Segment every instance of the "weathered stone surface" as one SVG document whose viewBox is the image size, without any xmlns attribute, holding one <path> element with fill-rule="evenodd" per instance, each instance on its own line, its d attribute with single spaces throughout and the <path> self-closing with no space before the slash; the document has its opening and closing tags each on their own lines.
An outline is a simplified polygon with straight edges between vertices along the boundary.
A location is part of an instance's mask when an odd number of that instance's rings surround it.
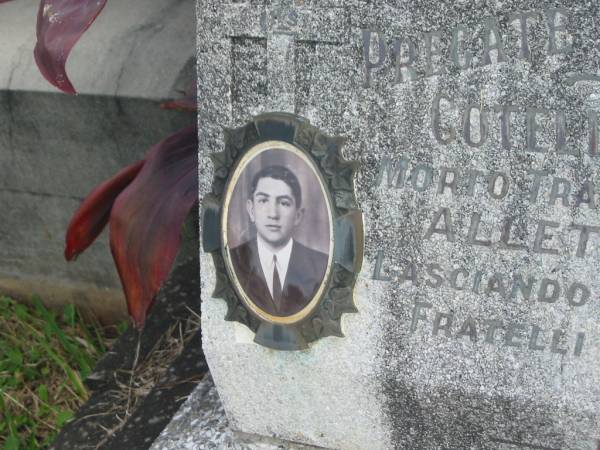
<svg viewBox="0 0 600 450">
<path fill-rule="evenodd" d="M 173 450 L 184 449 L 189 450 L 201 448 L 210 449 L 228 449 L 233 447 L 235 441 L 227 425 L 227 420 L 217 392 L 209 374 L 199 384 L 174 416 L 169 424 L 151 446 L 151 450 Z"/>
<path fill-rule="evenodd" d="M 597 128 L 600 93 L 598 4 L 581 0 L 466 1 L 228 2 L 202 0 L 198 4 L 200 112 L 200 198 L 210 191 L 213 170 L 208 156 L 223 149 L 223 127 L 238 127 L 256 114 L 276 109 L 297 113 L 328 134 L 346 136 L 345 158 L 362 162 L 355 186 L 365 221 L 365 258 L 354 296 L 359 313 L 343 317 L 344 338 L 325 338 L 301 353 L 280 353 L 257 346 L 245 327 L 224 321 L 225 304 L 210 297 L 216 280 L 210 255 L 201 255 L 204 345 L 207 360 L 232 427 L 243 431 L 339 449 L 408 448 L 561 448 L 596 449 L 600 443 L 599 333 L 599 217 L 595 181 L 599 173 Z"/>
<path fill-rule="evenodd" d="M 170 423 L 153 443 L 149 450 L 205 450 L 209 449 L 220 450 L 317 450 L 317 447 L 299 444 L 266 437 L 236 432 L 230 427 L 216 388 L 210 375 L 207 375 L 198 385 L 178 411 L 173 417 Z"/>
<path fill-rule="evenodd" d="M 74 302 L 83 307 L 91 307 L 103 320 L 114 320 L 127 314 L 119 280 L 104 236 L 72 265 L 63 261 L 64 235 L 69 219 L 82 200 L 95 186 L 145 154 L 149 147 L 175 131 L 189 125 L 194 119 L 192 115 L 159 109 L 160 100 L 180 96 L 177 91 L 187 88 L 194 78 L 194 3 L 190 0 L 166 4 L 162 1 L 109 2 L 97 21 L 74 48 L 67 66 L 71 78 L 80 95 L 74 98 L 60 93 L 43 78 L 34 62 L 35 25 L 38 2 L 8 2 L 0 6 L 0 28 L 4 37 L 0 40 L 0 208 L 3 212 L 0 228 L 0 292 L 25 298 L 37 293 L 48 303 Z"/>
</svg>

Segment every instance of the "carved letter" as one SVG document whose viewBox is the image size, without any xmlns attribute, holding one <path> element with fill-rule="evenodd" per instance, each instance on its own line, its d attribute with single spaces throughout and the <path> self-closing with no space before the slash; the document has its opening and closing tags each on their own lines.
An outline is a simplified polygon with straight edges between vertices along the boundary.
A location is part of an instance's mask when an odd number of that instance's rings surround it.
<svg viewBox="0 0 600 450">
<path fill-rule="evenodd" d="M 437 142 L 441 144 L 446 145 L 450 143 L 455 140 L 456 136 L 456 132 L 455 128 L 451 126 L 447 126 L 448 132 L 446 136 L 442 136 L 441 114 L 440 105 L 442 99 L 449 103 L 452 108 L 453 106 L 452 99 L 440 93 L 435 96 L 433 103 L 431 115 L 432 115 L 432 130 L 435 138 Z"/>
<path fill-rule="evenodd" d="M 468 145 L 472 147 L 479 147 L 484 144 L 487 138 L 489 126 L 488 127 L 487 116 L 484 110 L 480 110 L 478 105 L 474 104 L 469 104 L 463 116 L 463 138 Z M 474 109 L 478 111 L 479 121 L 479 139 L 476 143 L 472 138 L 471 132 L 472 124 L 471 114 Z"/>
<path fill-rule="evenodd" d="M 385 37 L 380 32 L 362 29 L 363 45 L 363 55 L 365 63 L 365 80 L 364 87 L 370 87 L 371 83 L 371 73 L 373 69 L 378 69 L 382 67 L 385 61 L 386 47 Z M 376 62 L 371 62 L 371 40 L 373 35 L 377 35 L 378 45 L 378 54 Z"/>
<path fill-rule="evenodd" d="M 563 355 L 567 353 L 567 351 L 568 350 L 559 348 L 558 346 L 560 343 L 563 333 L 561 330 L 554 330 L 552 339 L 551 352 Z"/>
<path fill-rule="evenodd" d="M 471 216 L 471 221 L 469 230 L 467 238 L 467 243 L 471 244 L 483 246 L 490 246 L 492 241 L 488 240 L 481 240 L 477 239 L 478 230 L 481 220 L 481 213 L 474 212 Z"/>
<path fill-rule="evenodd" d="M 460 40 L 463 34 L 468 33 L 468 29 L 462 25 L 458 25 L 453 31 L 453 35 L 451 49 L 451 58 L 454 64 L 460 69 L 466 69 L 471 65 L 472 55 L 471 51 L 465 50 L 464 55 L 464 63 L 461 64 L 461 59 L 459 55 Z M 465 47 L 469 47 L 466 44 Z"/>
<path fill-rule="evenodd" d="M 577 307 L 582 306 L 586 304 L 590 297 L 591 293 L 588 287 L 578 282 L 574 282 L 569 288 L 566 295 L 570 305 Z M 577 302 L 575 298 L 577 291 L 580 291 L 580 297 Z"/>
<path fill-rule="evenodd" d="M 519 289 L 524 300 L 529 300 L 531 296 L 532 289 L 535 282 L 535 278 L 529 277 L 526 285 L 521 274 L 515 275 L 512 286 L 511 293 L 511 298 L 516 299 L 517 293 Z"/>
<path fill-rule="evenodd" d="M 382 275 L 382 268 L 384 256 L 384 252 L 380 249 L 377 253 L 374 271 L 372 279 L 374 280 L 383 281 L 390 281 L 391 279 L 390 277 L 386 275 Z"/>
<path fill-rule="evenodd" d="M 571 190 L 571 185 L 569 181 L 565 179 L 556 176 L 553 180 L 553 184 L 551 190 L 549 204 L 553 206 L 559 197 L 563 206 L 569 206 L 569 197 Z"/>
<path fill-rule="evenodd" d="M 378 174 L 375 180 L 375 187 L 379 186 L 383 183 L 386 173 L 387 175 L 387 187 L 390 188 L 397 187 L 395 188 L 403 187 L 405 176 L 408 165 L 408 161 L 404 159 L 396 160 L 392 160 L 385 156 L 380 162 Z"/>
<path fill-rule="evenodd" d="M 563 53 L 568 53 L 571 51 L 572 47 L 571 43 L 572 39 L 568 33 L 566 23 L 569 18 L 569 11 L 564 8 L 555 8 L 546 10 L 547 21 L 549 30 L 549 40 L 548 51 L 550 55 L 553 55 Z M 564 32 L 563 40 L 568 42 L 560 48 L 557 43 L 557 32 Z M 557 24 L 562 18 L 562 24 Z"/>
<path fill-rule="evenodd" d="M 502 298 L 506 298 L 506 290 L 502 276 L 496 272 L 488 281 L 486 290 L 486 294 L 491 294 L 489 293 L 495 292 L 499 294 Z"/>
<path fill-rule="evenodd" d="M 496 50 L 497 52 L 497 64 L 505 61 L 502 37 L 499 31 L 497 21 L 493 18 L 487 18 L 485 21 L 485 28 L 483 36 L 483 65 L 487 65 L 492 64 L 491 51 Z M 494 39 L 493 44 L 491 41 L 492 35 Z"/>
<path fill-rule="evenodd" d="M 457 283 L 458 276 L 459 274 L 463 274 L 464 278 L 467 278 L 469 274 L 465 269 L 457 269 L 453 270 L 450 276 L 450 283 L 452 288 L 456 290 L 463 290 L 465 289 L 465 285 L 463 282 L 462 286 L 458 286 Z"/>
<path fill-rule="evenodd" d="M 548 171 L 541 171 L 537 170 L 529 169 L 527 173 L 534 176 L 534 177 L 530 191 L 530 195 L 529 198 L 530 202 L 535 203 L 537 199 L 542 178 L 548 175 Z"/>
<path fill-rule="evenodd" d="M 539 220 L 538 226 L 535 238 L 533 249 L 534 252 L 557 255 L 559 252 L 557 249 L 545 248 L 543 246 L 544 241 L 547 240 L 552 239 L 553 235 L 551 234 L 546 234 L 546 227 L 559 228 L 559 223 L 551 221 Z"/>
<path fill-rule="evenodd" d="M 504 105 L 499 108 L 501 112 L 501 140 L 503 149 L 510 150 L 512 146 L 511 125 L 511 117 L 513 112 L 518 112 L 519 108 L 515 106 L 508 105 Z"/>
<path fill-rule="evenodd" d="M 596 156 L 598 153 L 598 115 L 596 111 L 591 110 L 587 109 L 588 118 L 589 138 L 588 147 L 588 151 L 591 156 Z"/>
<path fill-rule="evenodd" d="M 430 239 L 433 234 L 443 234 L 449 242 L 455 242 L 455 237 L 453 229 L 451 214 L 448 208 L 441 207 L 435 214 L 429 227 L 425 234 L 424 239 Z M 444 226 L 438 228 L 437 225 L 443 216 Z"/>
<path fill-rule="evenodd" d="M 477 342 L 477 334 L 476 325 L 473 319 L 469 315 L 456 335 L 459 337 L 464 336 L 468 336 L 472 342 Z"/>
<path fill-rule="evenodd" d="M 541 282 L 540 288 L 538 292 L 538 301 L 548 303 L 555 303 L 558 298 L 560 294 L 560 286 L 557 281 L 544 278 Z M 548 293 L 548 287 L 552 285 L 552 291 Z"/>
<path fill-rule="evenodd" d="M 576 356 L 580 356 L 582 352 L 585 339 L 585 333 L 581 332 L 577 334 L 577 336 L 574 354 Z"/>
<path fill-rule="evenodd" d="M 396 69 L 395 76 L 395 83 L 404 83 L 406 80 L 403 74 L 405 70 L 407 74 L 410 82 L 416 78 L 416 71 L 412 66 L 416 58 L 416 45 L 409 39 L 398 38 L 394 41 L 393 52 L 395 60 L 395 65 Z M 402 58 L 403 54 L 403 44 L 406 44 L 407 49 L 406 58 Z"/>
<path fill-rule="evenodd" d="M 457 188 L 458 170 L 445 167 L 441 167 L 440 172 L 440 177 L 439 181 L 438 190 L 437 189 L 438 194 L 443 194 L 446 188 L 450 188 L 452 195 L 456 195 Z M 448 175 L 452 174 L 451 181 L 448 181 Z"/>
<path fill-rule="evenodd" d="M 539 125 L 537 121 L 537 114 L 547 114 L 550 112 L 546 109 L 532 108 L 527 108 L 526 114 L 527 134 L 527 147 L 529 151 L 544 153 L 547 152 L 547 148 L 538 146 L 537 143 L 537 133 L 539 129 Z"/>
<path fill-rule="evenodd" d="M 596 208 L 595 197 L 595 187 L 593 181 L 585 181 L 582 186 L 579 192 L 575 196 L 575 206 L 578 207 L 585 202 L 591 210 Z"/>
<path fill-rule="evenodd" d="M 504 198 L 507 194 L 509 189 L 510 181 L 507 175 L 500 172 L 494 172 L 490 177 L 488 185 L 488 192 L 491 197 L 495 199 L 500 199 Z M 496 181 L 500 178 L 502 181 L 502 186 L 500 192 L 496 194 Z"/>
<path fill-rule="evenodd" d="M 488 325 L 488 329 L 486 333 L 485 342 L 493 344 L 494 342 L 495 332 L 498 328 L 502 328 L 502 324 L 500 321 L 494 320 L 488 320 L 485 323 Z"/>
<path fill-rule="evenodd" d="M 441 46 L 442 44 L 441 39 L 442 35 L 441 31 L 435 31 L 433 32 L 424 33 L 425 45 L 425 52 L 426 62 L 425 73 L 427 77 L 431 76 L 438 75 L 445 72 L 443 68 L 436 70 L 433 67 L 433 56 L 442 56 L 442 51 Z"/>
<path fill-rule="evenodd" d="M 510 232 L 515 219 L 514 217 L 510 217 L 505 219 L 503 223 L 501 230 L 500 242 L 501 246 L 507 249 L 516 250 L 525 250 L 527 249 L 526 245 L 522 244 L 518 244 L 509 242 L 510 238 Z"/>
<path fill-rule="evenodd" d="M 585 254 L 590 233 L 600 233 L 600 227 L 596 226 L 583 225 L 573 224 L 570 229 L 580 230 L 580 234 L 578 244 L 576 255 L 577 257 L 582 258 L 586 255 Z"/>
<path fill-rule="evenodd" d="M 426 268 L 428 275 L 436 281 L 429 280 L 431 279 L 426 280 L 426 283 L 429 287 L 436 288 L 440 287 L 443 283 L 443 277 L 435 272 L 438 271 L 443 272 L 442 266 L 436 263 L 428 264 Z"/>
<path fill-rule="evenodd" d="M 509 16 L 511 23 L 519 19 L 520 31 L 520 49 L 519 58 L 529 60 L 530 58 L 530 51 L 528 39 L 528 24 L 527 19 L 534 18 L 538 17 L 538 13 L 534 12 L 523 12 L 516 14 L 512 14 Z"/>
<path fill-rule="evenodd" d="M 425 311 L 422 311 L 423 309 L 432 307 L 432 304 L 423 302 L 415 301 L 415 305 L 413 309 L 412 319 L 410 329 L 410 333 L 414 333 L 417 327 L 418 322 L 421 320 L 427 320 L 427 316 Z"/>
<path fill-rule="evenodd" d="M 454 315 L 451 313 L 440 313 L 438 312 L 434 320 L 433 329 L 432 333 L 435 337 L 441 329 L 442 332 L 443 330 L 446 337 L 450 337 L 450 330 L 452 323 Z M 444 323 L 442 325 L 442 319 L 444 319 Z"/>
<path fill-rule="evenodd" d="M 508 328 L 505 337 L 505 345 L 513 347 L 520 347 L 521 343 L 514 340 L 524 337 L 519 333 L 526 330 L 526 328 L 524 325 L 516 324 L 511 324 Z"/>
<path fill-rule="evenodd" d="M 400 276 L 399 279 L 398 284 L 402 284 L 408 280 L 410 280 L 411 281 L 413 285 L 417 285 L 417 272 L 416 267 L 414 263 L 409 263 L 406 267 L 404 271 Z"/>
<path fill-rule="evenodd" d="M 575 147 L 570 149 L 567 145 L 567 132 L 566 115 L 564 111 L 558 111 L 555 118 L 556 140 L 556 149 L 558 154 L 576 156 L 580 155 L 578 151 Z"/>
<path fill-rule="evenodd" d="M 419 192 L 422 192 L 426 190 L 431 186 L 433 177 L 433 168 L 425 164 L 417 164 L 411 173 L 410 177 L 412 184 L 413 189 Z M 420 172 L 424 174 L 422 183 L 423 184 L 419 185 Z"/>
<path fill-rule="evenodd" d="M 472 196 L 474 195 L 476 182 L 479 177 L 483 176 L 483 172 L 478 170 L 470 170 L 468 171 L 469 177 L 467 190 L 467 194 L 468 196 Z"/>
<path fill-rule="evenodd" d="M 528 346 L 530 350 L 541 351 L 545 350 L 545 346 L 541 345 L 539 345 L 538 340 L 539 336 L 542 331 L 540 328 L 534 325 L 532 331 L 532 333 L 530 337 L 529 346 Z"/>
</svg>

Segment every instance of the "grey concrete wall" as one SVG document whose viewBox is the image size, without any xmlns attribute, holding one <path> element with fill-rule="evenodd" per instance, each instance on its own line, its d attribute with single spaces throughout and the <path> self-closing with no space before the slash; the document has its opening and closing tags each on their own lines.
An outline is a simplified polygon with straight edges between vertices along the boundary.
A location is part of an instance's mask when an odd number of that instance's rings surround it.
<svg viewBox="0 0 600 450">
<path fill-rule="evenodd" d="M 195 16 L 193 0 L 135 0 L 109 2 L 103 12 L 74 49 L 67 66 L 71 79 L 80 95 L 72 97 L 59 93 L 42 78 L 33 60 L 37 0 L 26 0 L 0 5 L 0 209 L 0 293 L 26 298 L 36 294 L 49 304 L 71 302 L 90 307 L 104 320 L 124 317 L 126 311 L 119 280 L 110 255 L 107 233 L 74 263 L 66 263 L 63 257 L 65 231 L 71 215 L 91 189 L 126 165 L 142 157 L 151 145 L 196 119 L 191 115 L 159 109 L 161 100 L 175 96 L 193 80 L 195 43 Z"/>
</svg>

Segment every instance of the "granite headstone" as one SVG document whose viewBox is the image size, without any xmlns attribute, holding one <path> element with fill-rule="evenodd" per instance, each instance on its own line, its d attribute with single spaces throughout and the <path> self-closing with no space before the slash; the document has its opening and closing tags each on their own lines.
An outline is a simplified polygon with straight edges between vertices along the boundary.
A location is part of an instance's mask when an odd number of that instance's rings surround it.
<svg viewBox="0 0 600 450">
<path fill-rule="evenodd" d="M 353 292 L 357 313 L 342 315 L 343 337 L 328 337 L 312 342 L 306 350 L 285 352 L 256 345 L 252 331 L 243 325 L 225 320 L 226 302 L 212 297 L 218 274 L 210 254 L 201 254 L 203 343 L 209 367 L 233 429 L 332 449 L 442 448 L 600 449 L 600 276 L 599 152 L 600 74 L 600 3 L 585 0 L 245 1 L 198 0 L 198 50 L 200 145 L 200 199 L 210 193 L 214 174 L 212 155 L 225 149 L 225 128 L 238 128 L 264 112 L 281 111 L 299 115 L 326 134 L 345 138 L 343 157 L 360 163 L 355 181 L 356 197 L 364 218 L 364 261 Z"/>
</svg>

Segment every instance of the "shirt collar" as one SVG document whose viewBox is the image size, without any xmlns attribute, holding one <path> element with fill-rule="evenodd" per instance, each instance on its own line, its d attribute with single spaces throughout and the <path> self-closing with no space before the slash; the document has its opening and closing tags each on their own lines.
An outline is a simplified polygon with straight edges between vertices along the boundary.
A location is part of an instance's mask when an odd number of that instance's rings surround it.
<svg viewBox="0 0 600 450">
<path fill-rule="evenodd" d="M 257 234 L 257 244 L 260 261 L 263 267 L 271 267 L 273 262 L 273 255 L 276 255 L 278 267 L 282 281 L 285 279 L 293 245 L 293 239 L 290 238 L 287 244 L 281 249 L 275 253 L 269 250 L 266 244 L 259 234 Z"/>
</svg>

